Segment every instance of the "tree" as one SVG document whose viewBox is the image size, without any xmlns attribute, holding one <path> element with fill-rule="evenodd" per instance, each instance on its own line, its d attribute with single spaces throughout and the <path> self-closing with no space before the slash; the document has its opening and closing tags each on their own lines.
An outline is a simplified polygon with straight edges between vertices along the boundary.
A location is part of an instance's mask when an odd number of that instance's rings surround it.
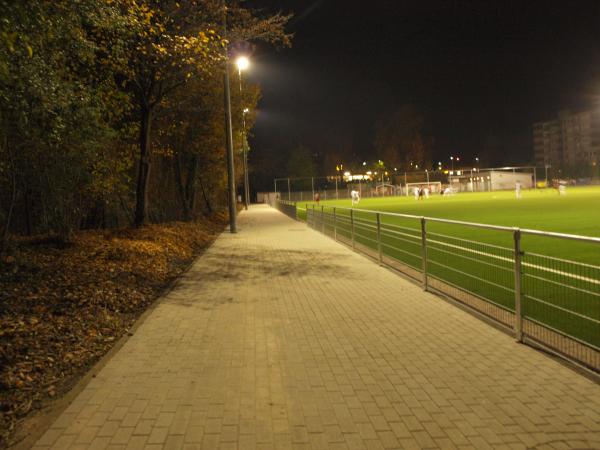
<svg viewBox="0 0 600 450">
<path fill-rule="evenodd" d="M 129 45 L 130 56 L 125 65 L 116 64 L 123 79 L 123 85 L 127 91 L 133 92 L 139 115 L 139 155 L 136 193 L 135 224 L 139 226 L 146 221 L 147 209 L 147 193 L 151 162 L 151 133 L 154 110 L 170 95 L 193 79 L 220 70 L 224 55 L 221 47 L 229 40 L 251 40 L 258 39 L 273 42 L 289 43 L 290 37 L 283 31 L 289 17 L 278 14 L 264 19 L 256 17 L 253 10 L 242 8 L 238 2 L 231 4 L 226 13 L 231 31 L 223 37 L 222 24 L 225 18 L 224 2 L 212 0 L 198 0 L 183 2 L 172 0 L 119 0 L 122 12 L 130 19 L 133 28 L 137 30 L 137 37 Z"/>
<path fill-rule="evenodd" d="M 112 147 L 117 135 L 116 127 L 128 109 L 128 99 L 117 91 L 111 70 L 98 65 L 97 53 L 102 49 L 97 37 L 102 34 L 126 37 L 130 32 L 121 21 L 115 19 L 115 8 L 107 2 L 87 1 L 73 2 L 65 0 L 30 2 L 0 1 L 2 20 L 0 24 L 0 99 L 0 160 L 11 161 L 0 170 L 0 192 L 5 193 L 4 187 L 10 184 L 11 199 L 9 207 L 0 207 L 0 216 L 5 216 L 4 235 L 9 230 L 15 212 L 21 214 L 24 228 L 30 233 L 37 227 L 42 231 L 56 231 L 65 235 L 80 224 L 81 213 L 93 199 L 92 188 L 103 174 L 93 171 L 100 166 L 105 154 L 104 150 Z M 118 44 L 103 50 L 107 52 L 117 51 Z"/>
<path fill-rule="evenodd" d="M 388 168 L 397 168 L 409 171 L 410 163 L 423 167 L 430 162 L 430 155 L 433 139 L 424 135 L 424 117 L 410 105 L 403 105 L 392 113 L 383 115 L 376 123 L 374 145 L 378 155 Z"/>
<path fill-rule="evenodd" d="M 302 145 L 299 145 L 292 150 L 289 156 L 286 167 L 286 172 L 288 177 L 312 177 L 316 175 L 315 170 L 316 166 L 311 152 L 308 148 Z"/>
</svg>

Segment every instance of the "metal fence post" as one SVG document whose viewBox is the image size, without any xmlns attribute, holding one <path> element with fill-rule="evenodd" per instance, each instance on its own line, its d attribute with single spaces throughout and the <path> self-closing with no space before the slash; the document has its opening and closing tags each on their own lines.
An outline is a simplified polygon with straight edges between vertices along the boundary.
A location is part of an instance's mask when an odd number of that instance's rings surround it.
<svg viewBox="0 0 600 450">
<path fill-rule="evenodd" d="M 514 247 L 515 281 L 514 279 L 515 288 L 514 286 L 515 296 L 515 324 L 514 328 L 515 332 L 515 337 L 518 342 L 522 342 L 523 338 L 523 322 L 522 299 L 522 294 L 521 290 L 522 286 L 522 265 L 521 232 L 518 228 L 513 231 Z"/>
<path fill-rule="evenodd" d="M 337 227 L 336 218 L 336 207 L 333 207 L 333 226 L 334 240 L 338 241 L 337 240 L 337 230 L 336 225 Z"/>
<path fill-rule="evenodd" d="M 427 249 L 426 226 L 426 221 L 425 217 L 421 217 L 421 230 L 422 252 L 422 259 L 423 281 L 423 288 L 426 292 L 428 288 L 427 262 Z"/>
<path fill-rule="evenodd" d="M 355 249 L 355 241 L 354 222 L 354 210 L 352 209 L 350 210 L 351 228 L 351 236 L 352 248 Z"/>
<path fill-rule="evenodd" d="M 377 231 L 377 237 L 378 255 L 379 263 L 381 266 L 382 262 L 382 253 L 381 232 L 381 224 L 380 213 L 376 213 Z"/>
<path fill-rule="evenodd" d="M 313 229 L 316 229 L 316 224 L 317 226 L 316 219 L 315 210 L 315 206 L 313 203 L 312 208 L 312 213 L 313 225 Z"/>
<path fill-rule="evenodd" d="M 321 206 L 321 229 L 323 234 L 325 234 L 325 228 L 324 211 L 324 206 Z"/>
</svg>

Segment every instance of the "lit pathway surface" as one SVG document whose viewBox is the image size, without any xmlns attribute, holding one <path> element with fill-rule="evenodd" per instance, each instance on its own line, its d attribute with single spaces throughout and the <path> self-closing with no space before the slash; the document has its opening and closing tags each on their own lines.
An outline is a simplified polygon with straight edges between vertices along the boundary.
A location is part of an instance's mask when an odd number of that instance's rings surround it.
<svg viewBox="0 0 600 450">
<path fill-rule="evenodd" d="M 94 378 L 37 444 L 36 448 L 185 449 L 288 449 L 509 448 L 600 448 L 600 386 L 533 349 L 515 343 L 512 338 L 357 254 L 270 208 L 258 206 L 240 215 L 238 235 L 223 233 L 141 325 L 127 343 Z"/>
</svg>

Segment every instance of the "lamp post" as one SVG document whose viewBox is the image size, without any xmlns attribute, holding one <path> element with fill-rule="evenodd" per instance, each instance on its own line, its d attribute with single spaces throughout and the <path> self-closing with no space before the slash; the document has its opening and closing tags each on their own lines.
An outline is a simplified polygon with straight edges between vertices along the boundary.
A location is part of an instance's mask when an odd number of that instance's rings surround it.
<svg viewBox="0 0 600 450">
<path fill-rule="evenodd" d="M 247 157 L 246 135 L 245 114 L 249 112 L 248 108 L 242 108 L 242 140 L 243 160 L 244 182 L 244 206 L 247 211 L 250 202 L 249 197 L 249 181 Z M 240 102 L 242 104 L 242 71 L 247 69 L 249 66 L 249 62 L 248 58 L 242 56 L 237 58 L 236 63 L 238 69 Z"/>
<path fill-rule="evenodd" d="M 234 160 L 233 153 L 232 123 L 231 118 L 231 107 L 229 81 L 229 68 L 228 49 L 225 43 L 223 50 L 225 59 L 223 80 L 224 84 L 225 127 L 225 131 L 227 154 L 228 184 L 228 202 L 230 229 L 230 233 L 237 233 L 237 226 L 235 190 Z M 223 28 L 224 36 L 227 36 L 227 27 L 226 23 L 227 17 L 227 8 L 225 3 L 223 13 Z"/>
<path fill-rule="evenodd" d="M 451 169 L 453 173 L 454 169 L 454 165 L 453 167 L 454 161 L 454 157 L 452 156 L 450 156 L 451 164 Z"/>
</svg>

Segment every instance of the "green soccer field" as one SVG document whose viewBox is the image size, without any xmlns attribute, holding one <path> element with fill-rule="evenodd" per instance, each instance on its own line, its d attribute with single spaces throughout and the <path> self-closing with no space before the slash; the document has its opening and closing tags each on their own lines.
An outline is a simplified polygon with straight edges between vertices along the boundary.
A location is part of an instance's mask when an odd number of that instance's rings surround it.
<svg viewBox="0 0 600 450">
<path fill-rule="evenodd" d="M 377 248 L 376 216 L 373 211 L 377 211 L 572 234 L 600 237 L 600 187 L 568 188 L 566 196 L 559 196 L 557 191 L 551 189 L 523 191 L 521 199 L 516 199 L 514 191 L 482 193 L 462 193 L 451 196 L 432 195 L 429 199 L 417 200 L 411 197 L 363 198 L 353 214 L 355 242 L 369 248 Z M 523 305 L 524 315 L 600 348 L 600 244 L 579 242 L 563 239 L 523 234 L 521 240 L 523 255 Z M 514 310 L 514 242 L 512 233 L 430 221 L 427 223 L 428 255 L 428 274 L 488 300 L 509 310 Z M 418 219 L 381 215 L 381 245 L 383 255 L 418 270 L 422 270 L 421 225 Z M 329 201 L 315 205 L 309 202 L 308 209 L 315 207 L 315 217 L 319 220 L 322 206 L 326 227 L 332 228 L 333 208 L 336 207 L 336 227 L 339 238 L 351 239 L 350 200 Z M 302 219 L 306 218 L 305 203 L 298 203 L 298 216 Z"/>
</svg>

